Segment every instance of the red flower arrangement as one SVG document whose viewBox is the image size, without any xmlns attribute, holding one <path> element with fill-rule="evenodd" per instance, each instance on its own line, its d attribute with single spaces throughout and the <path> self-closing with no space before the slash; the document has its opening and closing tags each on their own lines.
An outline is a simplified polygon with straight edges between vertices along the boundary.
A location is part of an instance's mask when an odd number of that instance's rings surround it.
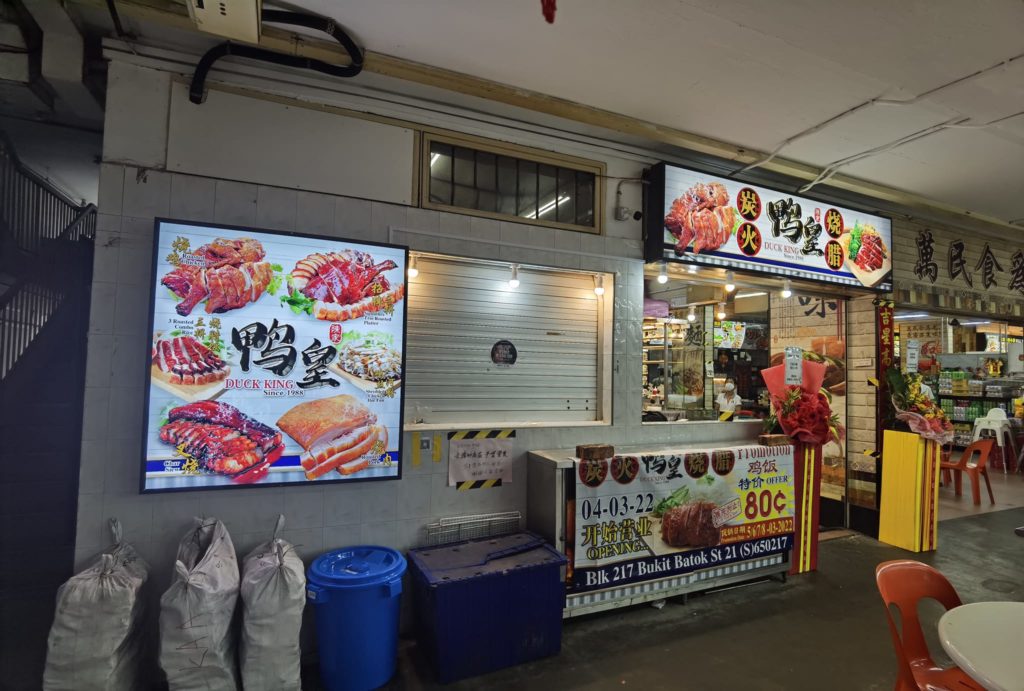
<svg viewBox="0 0 1024 691">
<path fill-rule="evenodd" d="M 803 360 L 802 365 L 803 369 L 802 386 L 785 385 L 785 364 L 765 369 L 761 373 L 771 397 L 773 414 L 786 435 L 797 441 L 810 444 L 822 445 L 830 441 L 841 442 L 845 436 L 845 431 L 838 418 L 831 410 L 831 397 L 821 388 L 826 368 L 825 364 Z"/>
</svg>

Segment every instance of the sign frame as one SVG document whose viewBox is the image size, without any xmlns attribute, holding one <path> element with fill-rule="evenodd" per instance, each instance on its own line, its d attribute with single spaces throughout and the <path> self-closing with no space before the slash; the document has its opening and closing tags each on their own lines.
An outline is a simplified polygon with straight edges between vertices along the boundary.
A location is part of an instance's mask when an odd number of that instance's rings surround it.
<svg viewBox="0 0 1024 691">
<path fill-rule="evenodd" d="M 862 207 L 839 204 L 829 199 L 811 194 L 796 194 L 768 185 L 743 182 L 688 166 L 664 162 L 660 162 L 646 171 L 644 190 L 644 214 L 643 229 L 645 262 L 666 261 L 729 270 L 736 270 L 761 276 L 794 278 L 841 289 L 879 293 L 892 292 L 894 282 L 896 261 L 893 255 L 895 230 L 890 216 L 868 211 Z M 665 232 L 666 171 L 669 166 L 691 173 L 707 177 L 711 181 L 729 182 L 789 196 L 795 196 L 827 206 L 837 206 L 887 220 L 890 224 L 889 251 L 892 264 L 887 275 L 872 287 L 847 281 L 829 280 L 826 274 L 780 266 L 776 271 L 732 263 L 726 260 L 711 262 L 704 259 L 698 254 L 688 252 L 683 256 L 677 256 L 672 248 L 664 240 Z M 756 259 L 749 262 L 757 265 Z"/>
<path fill-rule="evenodd" d="M 143 358 L 143 413 L 141 427 L 141 451 L 139 479 L 139 494 L 146 495 L 187 492 L 219 491 L 271 487 L 302 487 L 370 482 L 384 482 L 401 480 L 403 475 L 405 392 L 408 315 L 408 278 L 406 274 L 409 264 L 409 247 L 404 245 L 267 228 L 172 218 L 159 216 L 154 218 L 149 280 L 150 281 L 146 339 L 151 342 L 154 332 L 156 304 L 160 283 L 157 279 L 161 252 L 160 245 L 161 223 L 200 228 L 304 239 L 339 244 L 349 243 L 356 245 L 385 248 L 400 251 L 403 257 L 402 279 L 406 295 L 401 301 L 402 335 L 401 353 L 402 381 L 398 394 L 399 400 L 397 454 L 397 472 L 393 475 L 377 477 L 326 479 L 321 478 L 304 482 L 275 482 L 231 483 L 189 487 L 147 488 L 146 460 L 149 452 L 149 421 L 152 383 L 151 378 L 152 357 Z"/>
</svg>

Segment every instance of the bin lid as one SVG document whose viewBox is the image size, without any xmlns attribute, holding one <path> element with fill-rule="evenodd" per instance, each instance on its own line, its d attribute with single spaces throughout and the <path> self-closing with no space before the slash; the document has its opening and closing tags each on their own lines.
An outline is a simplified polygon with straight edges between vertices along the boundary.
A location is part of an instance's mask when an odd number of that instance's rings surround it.
<svg viewBox="0 0 1024 691">
<path fill-rule="evenodd" d="M 363 545 L 344 548 L 326 553 L 315 559 L 309 569 L 309 579 L 318 585 L 330 587 L 354 587 L 386 582 L 402 575 L 406 569 L 406 559 L 397 551 L 387 547 Z"/>
<path fill-rule="evenodd" d="M 498 573 L 504 573 L 543 565 L 560 566 L 566 563 L 565 557 L 549 545 L 541 538 L 528 532 L 514 534 L 435 547 L 418 548 L 409 552 L 410 560 L 431 584 L 448 583 Z"/>
</svg>

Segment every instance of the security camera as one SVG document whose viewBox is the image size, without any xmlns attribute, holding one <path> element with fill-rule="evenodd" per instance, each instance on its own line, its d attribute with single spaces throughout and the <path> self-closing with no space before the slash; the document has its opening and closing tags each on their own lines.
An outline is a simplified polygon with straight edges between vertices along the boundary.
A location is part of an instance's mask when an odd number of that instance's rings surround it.
<svg viewBox="0 0 1024 691">
<path fill-rule="evenodd" d="M 641 220 L 643 215 L 641 211 L 637 210 L 638 211 L 634 211 L 633 218 L 636 222 Z"/>
</svg>

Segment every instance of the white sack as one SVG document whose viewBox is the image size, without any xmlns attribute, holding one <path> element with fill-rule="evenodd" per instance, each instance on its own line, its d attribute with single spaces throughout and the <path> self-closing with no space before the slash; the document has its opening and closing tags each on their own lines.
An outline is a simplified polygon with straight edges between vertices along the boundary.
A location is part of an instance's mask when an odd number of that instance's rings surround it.
<svg viewBox="0 0 1024 691">
<path fill-rule="evenodd" d="M 87 568 L 67 581 L 58 589 L 55 618 L 50 631 L 43 686 L 46 691 L 127 691 L 140 688 L 140 659 L 143 640 L 144 600 L 140 593 L 148 575 L 148 567 L 131 546 L 123 542 L 120 522 L 112 518 L 110 524 L 115 542 Z"/>
<path fill-rule="evenodd" d="M 272 539 L 258 546 L 244 558 L 240 593 L 243 604 L 243 619 L 240 658 L 243 686 L 246 691 L 300 691 L 300 631 L 306 598 L 304 566 L 291 544 L 277 537 L 284 523 L 284 517 L 280 515 Z"/>
<path fill-rule="evenodd" d="M 238 687 L 235 654 L 236 644 L 233 624 L 239 588 L 239 571 L 233 544 L 223 523 L 215 519 L 195 518 L 196 524 L 183 538 L 179 544 L 172 583 L 161 599 L 160 630 L 160 664 L 167 676 L 170 690 L 235 691 Z"/>
</svg>

